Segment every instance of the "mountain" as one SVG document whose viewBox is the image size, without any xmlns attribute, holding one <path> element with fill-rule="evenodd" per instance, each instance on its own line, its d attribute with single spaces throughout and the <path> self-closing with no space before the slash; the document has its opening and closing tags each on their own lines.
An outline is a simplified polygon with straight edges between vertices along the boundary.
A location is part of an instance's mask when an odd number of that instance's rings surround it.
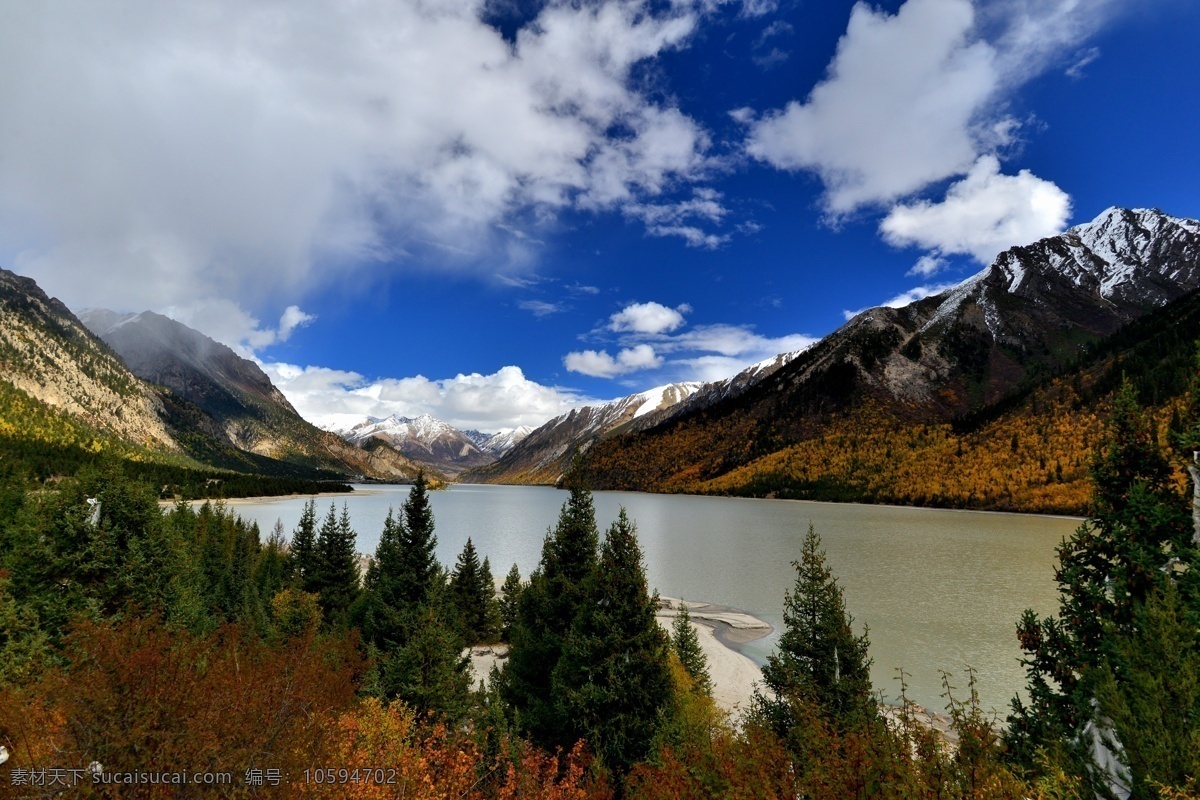
<svg viewBox="0 0 1200 800">
<path fill-rule="evenodd" d="M 593 406 L 578 408 L 551 420 L 529 433 L 494 463 L 472 470 L 462 476 L 462 480 L 490 483 L 555 483 L 570 465 L 575 452 L 584 451 L 596 440 L 641 418 L 684 401 L 704 386 L 699 383 L 675 383 Z"/>
<path fill-rule="evenodd" d="M 88 330 L 59 300 L 48 297 L 34 281 L 0 268 L 0 375 L 9 409 L 23 408 L 23 412 L 6 416 L 0 428 L 5 434 L 28 435 L 33 416 L 45 417 L 47 426 L 51 417 L 58 418 L 56 440 L 89 441 L 93 431 L 141 447 L 179 453 L 181 449 L 163 418 L 164 408 L 160 397 L 132 373 L 114 352 Z M 44 415 L 31 409 L 35 406 L 46 406 Z M 66 431 L 78 424 L 89 430 Z"/>
<path fill-rule="evenodd" d="M 121 314 L 103 309 L 82 310 L 78 318 L 126 363 L 136 377 L 169 391 L 164 396 L 180 398 L 203 414 L 186 416 L 168 402 L 166 417 L 181 429 L 198 429 L 228 448 L 285 463 L 383 479 L 402 480 L 414 478 L 419 467 L 389 447 L 367 451 L 351 445 L 305 421 L 256 364 L 201 333 L 167 317 L 151 312 Z M 214 461 L 208 452 L 195 453 L 200 460 Z"/>
<path fill-rule="evenodd" d="M 603 437 L 645 430 L 675 416 L 707 407 L 740 394 L 798 356 L 802 350 L 778 355 L 750 366 L 730 378 L 710 383 L 689 382 L 669 384 L 602 404 L 573 410 L 553 419 L 527 434 L 491 465 L 472 470 L 462 479 L 487 483 L 556 483 L 569 467 L 576 452 L 584 452 Z"/>
<path fill-rule="evenodd" d="M 529 426 L 519 426 L 515 428 L 504 428 L 492 434 L 483 433 L 472 430 L 463 432 L 474 441 L 481 450 L 498 458 L 525 439 L 534 429 Z"/>
<path fill-rule="evenodd" d="M 491 463 L 496 457 L 480 445 L 487 443 L 487 437 L 479 442 L 464 432 L 427 414 L 413 418 L 392 415 L 386 418 L 366 417 L 358 421 L 348 421 L 342 415 L 318 422 L 343 439 L 363 447 L 372 442 L 382 442 L 395 449 L 411 460 L 452 477 L 471 467 Z"/>
<path fill-rule="evenodd" d="M 588 451 L 586 470 L 594 488 L 775 494 L 853 499 L 868 496 L 863 484 L 838 478 L 832 464 L 868 458 L 863 444 L 879 430 L 891 430 L 896 446 L 879 450 L 883 458 L 894 458 L 912 430 L 934 431 L 1000 403 L 1057 373 L 1129 323 L 1200 287 L 1200 223 L 1147 209 L 1112 209 L 1066 233 L 1003 252 L 990 266 L 953 289 L 900 309 L 877 308 L 862 312 L 829 336 L 741 393 L 704 407 L 675 414 L 644 430 L 609 437 Z M 822 456 L 797 472 L 782 468 L 781 454 L 798 447 Z M 947 461 L 937 473 L 943 475 L 957 468 Z"/>
</svg>

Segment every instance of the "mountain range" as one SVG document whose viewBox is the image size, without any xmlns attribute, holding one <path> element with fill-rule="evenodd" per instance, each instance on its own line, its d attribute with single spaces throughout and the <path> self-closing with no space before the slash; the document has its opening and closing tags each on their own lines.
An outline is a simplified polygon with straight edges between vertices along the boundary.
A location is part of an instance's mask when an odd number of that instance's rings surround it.
<svg viewBox="0 0 1200 800">
<path fill-rule="evenodd" d="M 412 418 L 395 415 L 383 418 L 369 416 L 357 418 L 339 414 L 313 420 L 317 425 L 360 447 L 370 447 L 372 442 L 381 442 L 397 450 L 411 460 L 441 472 L 449 477 L 454 477 L 465 470 L 490 463 L 528 435 L 530 428 L 506 429 L 490 434 L 473 430 L 463 431 L 427 414 Z"/>
<path fill-rule="evenodd" d="M 966 505 L 1031 510 L 1081 510 L 1088 452 L 1098 431 L 1092 406 L 1089 419 L 1039 418 L 1041 448 L 1013 448 L 1011 428 L 1030 423 L 1030 409 L 1013 408 L 1013 399 L 1041 391 L 1036 417 L 1077 404 L 1106 370 L 1095 365 L 1052 391 L 1047 383 L 1071 368 L 1083 370 L 1081 359 L 1130 323 L 1200 288 L 1200 223 L 1153 210 L 1109 208 L 1091 222 L 1034 243 L 1005 251 L 988 267 L 952 289 L 901 308 L 879 307 L 863 311 L 812 347 L 754 367 L 727 382 L 690 388 L 682 400 L 637 418 L 627 410 L 638 403 L 639 395 L 563 415 L 543 425 L 494 464 L 467 472 L 463 479 L 507 483 L 555 483 L 577 456 L 593 487 L 634 490 L 705 492 Z M 1027 477 L 984 483 L 1021 459 L 1020 450 L 1036 461 Z M 951 490 L 926 475 L 977 476 Z M 934 441 L 953 452 L 935 465 L 923 455 Z M 963 427 L 973 418 L 992 424 L 968 431 Z M 968 468 L 953 465 L 955 458 L 975 459 Z M 994 447 L 996 436 L 1004 439 L 1003 453 Z M 994 412 L 1009 407 L 1010 418 Z"/>
<path fill-rule="evenodd" d="M 1183 363 L 1170 347 L 1190 353 L 1192 324 L 1200 319 L 1200 223 L 1152 210 L 1110 208 L 1088 224 L 1000 254 L 990 266 L 952 289 L 901 308 L 880 307 L 863 311 L 809 349 L 779 355 L 716 383 L 675 383 L 562 414 L 533 430 L 461 431 L 430 416 L 353 417 L 342 414 L 306 422 L 256 364 L 189 327 L 151 311 L 128 315 L 93 308 L 76 315 L 28 279 L 0 269 L 0 436 L 11 449 L 27 441 L 91 454 L 106 449 L 126 459 L 272 475 L 411 479 L 419 468 L 468 481 L 555 484 L 577 466 L 595 488 L 722 493 L 1049 511 L 1080 511 L 1090 452 L 1116 375 L 1141 369 L 1148 398 L 1165 420 L 1182 390 Z M 1172 369 L 1144 367 L 1155 358 Z"/>
</svg>

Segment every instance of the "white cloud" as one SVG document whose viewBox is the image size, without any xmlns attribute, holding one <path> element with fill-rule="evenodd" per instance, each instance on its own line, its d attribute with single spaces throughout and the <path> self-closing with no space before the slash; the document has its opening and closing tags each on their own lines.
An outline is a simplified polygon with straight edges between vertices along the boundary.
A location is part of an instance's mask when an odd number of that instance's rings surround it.
<svg viewBox="0 0 1200 800">
<path fill-rule="evenodd" d="M 890 241 L 918 243 L 947 252 L 963 252 L 985 261 L 1001 248 L 1061 230 L 1070 200 L 1059 188 L 1024 171 L 1014 177 L 1001 176 L 995 156 L 1020 139 L 1021 124 L 1006 113 L 1005 101 L 1012 92 L 1047 69 L 1073 58 L 1068 74 L 1077 75 L 1099 52 L 1094 48 L 1080 51 L 1080 45 L 1123 7 L 1133 7 L 1127 0 L 998 0 L 974 5 L 968 0 L 907 0 L 893 16 L 862 2 L 856 4 L 827 75 L 804 100 L 760 116 L 745 108 L 732 112 L 733 119 L 748 127 L 747 153 L 779 169 L 813 171 L 823 180 L 825 209 L 835 217 L 863 207 L 895 204 L 951 177 L 966 175 L 941 205 L 954 230 L 943 235 L 910 219 L 912 208 L 924 209 L 930 221 L 935 204 L 898 205 L 886 224 L 897 229 Z M 969 204 L 963 194 L 974 192 Z"/>
<path fill-rule="evenodd" d="M 1039 178 L 1024 170 L 1013 176 L 1001 175 L 998 161 L 993 155 L 980 158 L 965 178 L 950 187 L 944 200 L 938 203 L 923 201 L 894 207 L 879 226 L 884 238 L 895 246 L 915 245 L 945 253 L 969 254 L 984 265 L 990 263 L 998 253 L 1012 246 L 1029 243 L 1062 232 L 1069 217 L 1071 206 L 1069 196 L 1053 183 Z"/>
<path fill-rule="evenodd" d="M 996 92 L 999 81 L 991 46 L 971 39 L 975 16 L 970 0 L 908 0 L 894 16 L 861 3 L 856 4 L 825 80 L 815 86 L 804 103 L 794 102 L 751 123 L 747 152 L 779 169 L 816 171 L 825 183 L 827 207 L 834 213 L 848 212 L 862 205 L 893 200 L 967 169 L 976 157 L 975 125 L 979 114 Z"/>
<path fill-rule="evenodd" d="M 708 136 L 700 125 L 631 77 L 636 67 L 688 42 L 706 3 L 605 0 L 581 3 L 553 0 L 509 42 L 480 19 L 483 0 L 366 0 L 348 5 L 314 0 L 200 0 L 176 7 L 145 0 L 114 0 L 101 6 L 81 0 L 15 6 L 0 27 L 0 95 L 6 118 L 22 124 L 0 126 L 0 257 L 70 303 L 143 309 L 181 306 L 193 297 L 236 297 L 255 308 L 267 297 L 299 297 L 355 268 L 399 261 L 453 266 L 526 264 L 539 246 L 536 239 L 513 234 L 567 208 L 621 211 L 702 179 L 709 169 Z"/>
<path fill-rule="evenodd" d="M 688 351 L 714 353 L 728 357 L 738 357 L 744 366 L 781 353 L 804 349 L 816 341 L 813 337 L 801 334 L 790 335 L 777 338 L 764 337 L 754 332 L 751 327 L 725 324 L 701 325 L 675 336 L 662 338 L 655 341 L 662 352 Z"/>
<path fill-rule="evenodd" d="M 656 302 L 630 304 L 610 317 L 609 329 L 616 332 L 629 332 L 639 334 L 656 334 L 676 330 L 684 324 L 683 314 L 691 310 L 686 304 L 676 309 L 669 308 Z"/>
<path fill-rule="evenodd" d="M 920 257 L 914 265 L 906 274 L 908 276 L 917 276 L 925 278 L 931 277 L 941 271 L 946 267 L 948 262 L 943 258 L 937 255 L 931 254 L 927 254 Z"/>
<path fill-rule="evenodd" d="M 709 188 L 694 189 L 692 198 L 670 203 L 649 203 L 626 206 L 625 214 L 645 222 L 649 234 L 657 236 L 678 236 L 684 238 L 689 246 L 710 249 L 716 249 L 730 240 L 729 236 L 710 233 L 702 229 L 697 223 L 719 224 L 729 211 L 721 204 L 721 193 Z"/>
<path fill-rule="evenodd" d="M 918 286 L 901 293 L 879 304 L 881 306 L 895 308 L 901 308 L 928 297 L 941 293 L 957 286 L 957 282 L 935 284 Z M 846 320 L 851 319 L 869 308 L 854 310 L 843 310 L 843 315 Z"/>
<path fill-rule="evenodd" d="M 217 341 L 227 345 L 244 357 L 251 357 L 254 352 L 275 343 L 286 341 L 296 329 L 305 325 L 316 319 L 315 315 L 308 314 L 295 305 L 287 307 L 281 315 L 277 328 L 263 327 L 259 319 L 248 312 L 235 302 L 210 297 L 194 299 L 183 305 L 162 307 L 161 313 L 210 337 Z"/>
<path fill-rule="evenodd" d="M 316 316 L 303 312 L 297 305 L 291 305 L 286 308 L 280 319 L 277 337 L 279 341 L 286 341 L 291 335 L 296 328 L 304 326 L 316 319 Z"/>
<path fill-rule="evenodd" d="M 422 376 L 368 380 L 358 373 L 313 366 L 302 367 L 284 363 L 262 363 L 263 368 L 301 415 L 310 421 L 337 415 L 385 417 L 394 414 L 411 417 L 427 413 L 462 429 L 496 430 L 524 425 L 536 426 L 576 406 L 594 401 L 571 390 L 543 385 L 528 379 L 519 367 L 507 366 L 489 375 L 463 373 L 449 379 L 431 380 Z"/>
<path fill-rule="evenodd" d="M 570 352 L 564 357 L 563 362 L 568 371 L 579 373 L 593 377 L 610 378 L 633 372 L 657 368 L 663 365 L 663 359 L 655 353 L 654 349 L 649 344 L 640 344 L 620 350 L 615 358 L 606 351 L 585 350 L 580 352 Z"/>
<path fill-rule="evenodd" d="M 570 353 L 563 359 L 568 370 L 595 377 L 610 378 L 642 370 L 662 370 L 661 381 L 688 380 L 711 381 L 730 377 L 751 365 L 783 353 L 806 349 L 818 340 L 812 336 L 797 334 L 773 338 L 756 333 L 750 325 L 710 324 L 676 332 L 684 323 L 682 313 L 691 313 L 693 309 L 686 303 L 672 310 L 656 303 L 634 304 L 613 317 L 609 330 L 620 332 L 619 344 L 624 347 L 615 358 L 605 350 L 588 350 Z M 632 309 L 636 311 L 627 315 L 618 322 L 618 318 Z"/>
</svg>

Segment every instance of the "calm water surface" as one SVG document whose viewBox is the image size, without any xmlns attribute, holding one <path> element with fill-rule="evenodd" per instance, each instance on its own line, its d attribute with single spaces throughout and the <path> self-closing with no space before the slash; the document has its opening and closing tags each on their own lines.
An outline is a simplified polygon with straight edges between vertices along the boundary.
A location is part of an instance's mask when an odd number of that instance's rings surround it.
<svg viewBox="0 0 1200 800">
<path fill-rule="evenodd" d="M 964 665 L 977 669 L 983 705 L 1003 711 L 1023 683 L 1014 626 L 1024 608 L 1046 613 L 1056 608 L 1053 574 L 1055 546 L 1079 524 L 1075 519 L 861 505 L 604 492 L 594 495 L 598 522 L 605 530 L 623 505 L 637 525 L 651 586 L 664 595 L 736 606 L 781 628 L 783 593 L 794 585 L 795 573 L 789 563 L 799 557 L 802 540 L 810 522 L 817 528 L 858 630 L 869 625 L 874 685 L 890 697 L 897 695 L 896 668 L 909 672 L 909 694 L 916 702 L 936 709 L 944 706 L 939 669 L 951 672 L 956 686 L 965 686 Z M 566 494 L 553 488 L 455 485 L 449 491 L 431 492 L 440 561 L 451 567 L 469 536 L 499 581 L 516 562 L 524 578 L 536 567 L 546 529 L 554 524 Z M 362 552 L 374 552 L 388 507 L 401 507 L 409 487 L 362 485 L 354 495 L 336 498 L 337 507 L 347 503 Z M 246 519 L 257 521 L 265 536 L 279 519 L 290 535 L 307 497 L 235 503 L 232 508 Z M 778 633 L 745 646 L 746 654 L 762 663 L 777 641 Z M 317 498 L 320 512 L 327 511 L 330 498 Z"/>
</svg>

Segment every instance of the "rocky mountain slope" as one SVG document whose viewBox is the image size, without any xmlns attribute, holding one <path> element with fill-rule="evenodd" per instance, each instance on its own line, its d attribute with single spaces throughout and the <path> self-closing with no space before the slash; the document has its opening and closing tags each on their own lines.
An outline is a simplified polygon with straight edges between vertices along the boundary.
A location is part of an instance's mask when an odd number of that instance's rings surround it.
<svg viewBox="0 0 1200 800">
<path fill-rule="evenodd" d="M 515 428 L 503 428 L 494 433 L 487 433 L 474 430 L 466 430 L 462 432 L 474 442 L 481 451 L 489 453 L 498 458 L 510 450 L 528 436 L 534 429 L 529 426 L 519 426 Z"/>
<path fill-rule="evenodd" d="M 306 422 L 256 364 L 237 355 L 232 349 L 172 319 L 152 312 L 121 314 L 99 308 L 81 311 L 79 318 L 121 358 L 138 378 L 170 391 L 166 395 L 181 398 L 202 414 L 167 414 L 183 436 L 195 435 L 197 429 L 226 447 L 277 461 L 388 480 L 408 480 L 421 468 L 390 447 L 363 450 Z M 211 460 L 202 452 L 197 454 L 201 460 Z"/>
<path fill-rule="evenodd" d="M 472 470 L 463 476 L 464 480 L 492 483 L 556 483 L 569 467 L 576 453 L 582 453 L 603 438 L 622 433 L 631 433 L 648 429 L 676 416 L 704 409 L 722 401 L 739 395 L 798 356 L 802 350 L 779 355 L 750 366 L 731 378 L 709 383 L 690 382 L 670 384 L 595 406 L 577 409 L 555 418 L 529 433 L 519 444 L 503 454 L 494 464 Z"/>
<path fill-rule="evenodd" d="M 989 267 L 952 290 L 899 309 L 877 308 L 860 313 L 847 324 L 742 393 L 709 406 L 674 415 L 643 431 L 608 438 L 588 452 L 588 474 L 595 487 L 694 491 L 711 489 L 721 476 L 739 471 L 743 487 L 751 483 L 753 464 L 800 443 L 824 440 L 840 422 L 871 409 L 872 425 L 943 425 L 997 402 L 1055 372 L 1128 323 L 1200 287 L 1200 223 L 1168 216 L 1156 210 L 1114 208 L 1064 234 L 1004 252 Z M 721 491 L 738 491 L 736 486 L 721 484 Z"/>
<path fill-rule="evenodd" d="M 159 395 L 134 376 L 117 355 L 85 327 L 62 303 L 47 296 L 34 281 L 0 268 L 0 379 L 17 391 L 96 430 L 140 446 L 177 452 L 181 450 L 163 419 L 164 409 Z M 20 434 L 21 419 L 7 420 L 14 433 Z"/>
<path fill-rule="evenodd" d="M 575 453 L 584 451 L 599 438 L 649 415 L 680 403 L 705 386 L 699 383 L 675 383 L 598 405 L 579 408 L 553 419 L 534 430 L 493 464 L 471 470 L 463 476 L 463 480 L 496 483 L 552 483 L 558 480 L 569 466 Z"/>
</svg>

